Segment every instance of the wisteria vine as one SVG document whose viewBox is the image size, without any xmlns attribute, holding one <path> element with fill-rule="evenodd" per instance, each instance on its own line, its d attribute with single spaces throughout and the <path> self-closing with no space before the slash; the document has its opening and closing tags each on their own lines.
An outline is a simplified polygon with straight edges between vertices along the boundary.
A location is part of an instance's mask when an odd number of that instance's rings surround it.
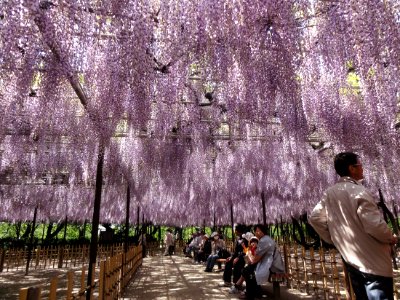
<svg viewBox="0 0 400 300">
<path fill-rule="evenodd" d="M 300 0 L 133 0 L 75 0 L 4 0 L 0 9 L 0 181 L 1 221 L 30 220 L 36 206 L 43 221 L 73 220 L 80 222 L 90 220 L 93 208 L 97 155 L 104 146 L 105 156 L 101 221 L 119 223 L 125 220 L 127 186 L 132 190 L 131 222 L 136 222 L 138 206 L 145 219 L 158 224 L 180 225 L 197 224 L 230 224 L 230 208 L 234 208 L 235 222 L 255 223 L 263 219 L 261 195 L 266 197 L 268 223 L 307 213 L 318 200 L 323 190 L 337 179 L 331 166 L 333 155 L 339 151 L 356 151 L 361 155 L 366 171 L 366 184 L 375 192 L 381 188 L 390 204 L 397 208 L 400 194 L 397 171 L 400 167 L 399 142 L 400 112 L 399 108 L 400 8 L 397 0 L 344 0 L 322 1 Z"/>
</svg>

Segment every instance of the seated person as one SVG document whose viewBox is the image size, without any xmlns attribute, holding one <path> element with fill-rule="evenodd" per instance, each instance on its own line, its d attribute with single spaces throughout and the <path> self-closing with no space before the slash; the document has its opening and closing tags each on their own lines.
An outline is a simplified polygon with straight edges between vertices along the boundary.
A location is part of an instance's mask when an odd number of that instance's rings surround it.
<svg viewBox="0 0 400 300">
<path fill-rule="evenodd" d="M 223 283 L 219 286 L 231 287 L 232 274 L 233 276 L 233 284 L 240 278 L 242 270 L 245 264 L 244 258 L 245 252 L 242 244 L 243 240 L 244 233 L 246 229 L 246 225 L 239 224 L 235 226 L 235 235 L 237 238 L 233 254 L 226 259 L 225 267 L 223 275 Z"/>
<path fill-rule="evenodd" d="M 277 273 L 284 273 L 284 267 L 282 259 L 279 251 L 275 242 L 272 238 L 267 235 L 268 231 L 268 227 L 262 224 L 257 224 L 255 227 L 255 234 L 258 239 L 258 244 L 257 248 L 255 252 L 255 256 L 251 265 L 257 264 L 255 268 L 254 276 L 245 277 L 246 285 L 246 293 L 239 296 L 242 299 L 253 299 L 261 294 L 261 289 L 260 285 L 267 283 L 270 275 L 270 269 Z"/>
<path fill-rule="evenodd" d="M 196 233 L 193 233 L 190 238 L 186 243 L 184 248 L 183 251 L 186 257 L 190 257 L 192 256 L 188 254 L 189 252 L 189 246 L 195 238 L 196 237 Z"/>
<path fill-rule="evenodd" d="M 199 263 L 201 262 L 205 262 L 212 251 L 212 243 L 210 238 L 206 234 L 202 236 L 202 242 L 199 250 L 196 257 L 195 256 L 195 261 Z"/>
<path fill-rule="evenodd" d="M 238 293 L 240 289 L 241 291 L 243 288 L 243 282 L 247 279 L 252 275 L 254 275 L 255 267 L 256 269 L 257 263 L 253 264 L 255 257 L 255 253 L 257 248 L 258 242 L 258 241 L 257 237 L 253 236 L 249 239 L 249 247 L 245 257 L 246 266 L 243 268 L 241 277 L 239 279 L 231 288 L 229 292 L 229 293 L 233 294 Z"/>
<path fill-rule="evenodd" d="M 212 272 L 212 270 L 214 266 L 216 261 L 219 257 L 218 252 L 223 250 L 226 248 L 224 240 L 223 240 L 219 238 L 219 234 L 217 232 L 213 232 L 211 236 L 212 242 L 212 251 L 210 255 L 208 256 L 207 261 L 205 272 Z"/>
<path fill-rule="evenodd" d="M 194 234 L 194 236 L 192 240 L 189 244 L 186 250 L 186 256 L 191 258 L 191 257 L 196 257 L 201 245 L 202 241 L 203 233 L 199 233 L 201 232 Z M 192 256 L 192 252 L 193 252 L 193 256 Z"/>
</svg>

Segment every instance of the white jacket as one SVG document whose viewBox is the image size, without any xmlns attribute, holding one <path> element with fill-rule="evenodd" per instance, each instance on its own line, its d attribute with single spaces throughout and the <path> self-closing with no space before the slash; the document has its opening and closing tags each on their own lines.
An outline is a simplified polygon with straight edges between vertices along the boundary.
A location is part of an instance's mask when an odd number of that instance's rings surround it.
<svg viewBox="0 0 400 300">
<path fill-rule="evenodd" d="M 324 193 L 321 201 L 316 205 L 309 218 L 309 222 L 325 242 L 335 245 L 345 261 L 365 273 L 389 277 L 393 277 L 390 243 L 392 239 L 392 233 L 383 219 L 380 211 L 374 201 L 373 197 L 367 189 L 349 177 L 342 177 L 337 184 L 331 187 Z"/>
</svg>

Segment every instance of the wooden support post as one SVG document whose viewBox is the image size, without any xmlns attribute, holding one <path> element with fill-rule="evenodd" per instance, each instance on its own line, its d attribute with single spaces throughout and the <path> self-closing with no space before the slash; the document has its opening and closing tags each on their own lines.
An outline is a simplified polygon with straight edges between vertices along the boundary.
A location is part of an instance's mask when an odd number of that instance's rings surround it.
<svg viewBox="0 0 400 300">
<path fill-rule="evenodd" d="M 318 290 L 317 275 L 316 267 L 315 263 L 315 259 L 314 248 L 311 247 L 310 250 L 310 260 L 311 272 L 312 280 L 313 284 L 312 285 L 314 294 L 317 294 Z"/>
<path fill-rule="evenodd" d="M 99 285 L 99 298 L 97 299 L 102 300 L 106 298 L 104 298 L 105 286 L 105 281 L 106 275 L 105 277 L 106 267 L 106 261 L 101 261 L 100 264 Z"/>
<path fill-rule="evenodd" d="M 41 248 L 39 245 L 36 250 L 36 255 L 35 264 L 35 268 L 36 270 L 40 262 L 41 252 Z"/>
<path fill-rule="evenodd" d="M 331 266 L 332 274 L 332 278 L 335 296 L 336 299 L 340 300 L 341 297 L 340 292 L 339 272 L 338 271 L 336 257 L 336 252 L 333 248 L 329 250 Z"/>
<path fill-rule="evenodd" d="M 34 233 L 35 231 L 37 214 L 38 206 L 36 206 L 34 210 L 34 215 L 33 219 L 31 232 L 29 245 L 28 246 L 28 253 L 26 266 L 25 275 L 28 275 L 29 271 L 29 266 L 31 258 L 33 246 L 34 240 Z"/>
<path fill-rule="evenodd" d="M 22 288 L 21 290 L 20 288 L 19 299 L 20 300 L 26 300 L 28 296 L 28 288 Z"/>
<path fill-rule="evenodd" d="M 68 271 L 67 274 L 67 285 L 66 300 L 70 300 L 73 299 L 72 293 L 74 284 L 74 272 L 72 271 Z"/>
<path fill-rule="evenodd" d="M 124 275 L 121 271 L 120 282 L 120 286 L 119 291 L 123 291 L 125 287 L 126 276 L 128 272 L 128 270 L 126 267 L 126 272 Z M 121 270 L 125 268 L 126 257 L 127 253 L 121 253 L 120 256 L 120 260 L 119 265 Z"/>
<path fill-rule="evenodd" d="M 94 206 L 92 222 L 91 241 L 90 245 L 89 264 L 88 276 L 87 280 L 88 286 L 92 284 L 92 277 L 94 273 L 93 268 L 96 262 L 98 243 L 98 232 L 100 212 L 101 203 L 102 185 L 103 177 L 104 155 L 104 147 L 101 143 L 99 146 L 98 160 L 97 164 L 96 179 Z M 88 293 L 86 299 L 90 300 L 90 296 L 92 293 L 92 287 Z"/>
<path fill-rule="evenodd" d="M 329 298 L 328 288 L 327 279 L 326 264 L 325 255 L 325 251 L 323 247 L 321 246 L 319 250 L 320 261 L 321 265 L 322 276 L 323 290 L 324 300 L 328 300 Z"/>
<path fill-rule="evenodd" d="M 308 274 L 307 265 L 306 250 L 304 246 L 303 245 L 301 249 L 302 251 L 302 255 L 301 253 L 303 264 L 303 272 L 304 276 L 305 288 L 307 295 L 310 295 L 309 285 L 309 281 Z"/>
<path fill-rule="evenodd" d="M 297 243 L 294 243 L 293 245 L 294 253 L 295 270 L 295 274 L 296 288 L 298 290 L 302 289 L 301 288 L 300 272 L 299 263 L 298 247 Z"/>
<path fill-rule="evenodd" d="M 64 248 L 64 246 L 61 246 L 58 251 L 58 268 L 62 268 L 63 264 Z"/>
<path fill-rule="evenodd" d="M 51 279 L 50 287 L 49 300 L 55 300 L 58 298 L 56 297 L 57 291 L 58 277 L 56 276 Z"/>
<path fill-rule="evenodd" d="M 265 195 L 263 191 L 261 194 L 262 204 L 263 220 L 263 225 L 266 225 L 266 210 Z"/>
<path fill-rule="evenodd" d="M 288 289 L 291 285 L 291 275 L 290 256 L 290 245 L 288 240 L 286 236 L 283 236 L 283 250 L 284 256 L 285 272 L 288 276 L 286 283 Z"/>
<path fill-rule="evenodd" d="M 19 300 L 40 300 L 41 298 L 41 287 L 31 287 L 27 288 L 24 288 L 20 290 L 20 293 Z"/>
</svg>

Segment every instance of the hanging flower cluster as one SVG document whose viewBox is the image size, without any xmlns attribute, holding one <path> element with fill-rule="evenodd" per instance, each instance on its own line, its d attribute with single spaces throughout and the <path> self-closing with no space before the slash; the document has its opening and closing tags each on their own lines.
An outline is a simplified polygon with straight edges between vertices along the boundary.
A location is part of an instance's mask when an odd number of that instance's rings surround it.
<svg viewBox="0 0 400 300">
<path fill-rule="evenodd" d="M 24 0 L 6 0 L 0 8 L 0 198 L 2 205 L 0 220 L 30 220 L 37 206 L 41 220 L 91 220 L 98 153 L 105 148 L 105 159 L 100 220 L 106 222 L 121 222 L 125 221 L 127 188 L 131 189 L 131 222 L 137 221 L 137 207 L 146 219 L 157 224 L 183 225 L 192 224 L 229 224 L 233 209 L 235 222 L 254 223 L 263 220 L 262 198 L 266 205 L 268 223 L 306 213 L 317 202 L 323 190 L 335 181 L 331 158 L 339 151 L 357 151 L 362 157 L 369 187 L 375 191 L 380 187 L 393 205 L 398 205 L 399 185 L 395 170 L 399 168 L 399 110 L 400 12 L 395 0 L 369 0 L 355 1 L 269 0 L 108 0 L 104 1 Z"/>
</svg>

